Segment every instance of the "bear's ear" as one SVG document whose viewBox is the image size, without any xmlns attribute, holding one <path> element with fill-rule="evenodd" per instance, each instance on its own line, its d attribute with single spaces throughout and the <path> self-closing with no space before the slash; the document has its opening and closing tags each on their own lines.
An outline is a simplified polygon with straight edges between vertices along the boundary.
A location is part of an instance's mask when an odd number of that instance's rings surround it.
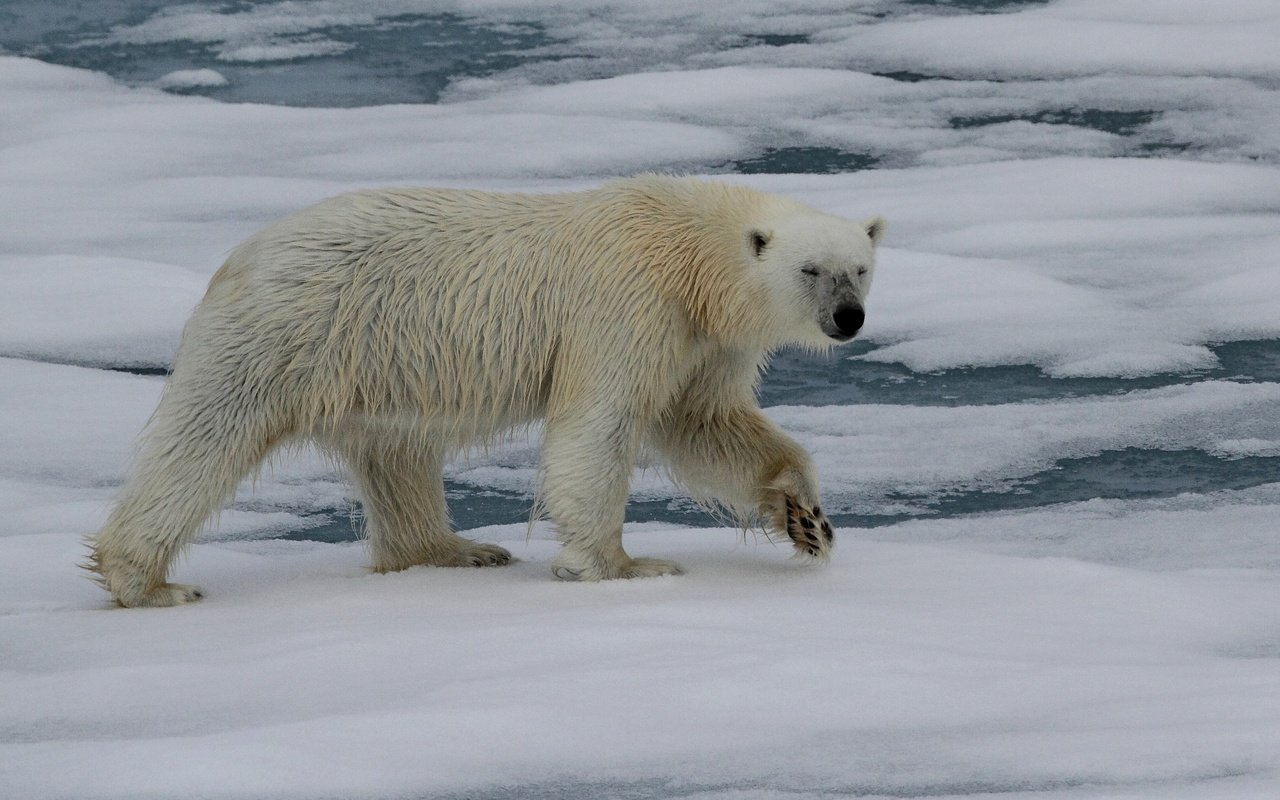
<svg viewBox="0 0 1280 800">
<path fill-rule="evenodd" d="M 762 255 L 770 240 L 770 235 L 758 229 L 749 231 L 748 236 L 749 244 L 754 255 L 758 258 Z"/>
<path fill-rule="evenodd" d="M 886 226 L 885 220 L 881 216 L 877 216 L 863 223 L 866 232 L 874 245 L 878 245 L 883 237 Z"/>
</svg>

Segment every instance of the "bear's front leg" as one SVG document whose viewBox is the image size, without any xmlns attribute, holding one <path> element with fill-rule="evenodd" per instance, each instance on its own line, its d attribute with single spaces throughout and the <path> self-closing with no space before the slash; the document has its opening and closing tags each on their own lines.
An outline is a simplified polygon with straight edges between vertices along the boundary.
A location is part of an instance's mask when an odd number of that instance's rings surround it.
<svg viewBox="0 0 1280 800">
<path fill-rule="evenodd" d="M 553 565 L 553 574 L 563 579 L 592 581 L 682 574 L 682 569 L 675 562 L 659 559 L 630 557 L 622 548 L 622 532 L 631 471 L 638 445 L 634 422 L 625 414 L 597 407 L 547 420 L 543 446 L 542 504 L 555 524 L 563 547 Z"/>
<path fill-rule="evenodd" d="M 716 499 L 745 523 L 755 511 L 772 531 L 786 534 L 800 555 L 828 561 L 834 542 L 833 529 L 821 511 L 817 482 L 810 459 L 798 443 L 787 436 L 758 409 L 746 403 L 712 406 L 695 397 L 687 398 L 654 430 L 653 443 L 667 456 L 677 477 L 694 493 Z"/>
</svg>

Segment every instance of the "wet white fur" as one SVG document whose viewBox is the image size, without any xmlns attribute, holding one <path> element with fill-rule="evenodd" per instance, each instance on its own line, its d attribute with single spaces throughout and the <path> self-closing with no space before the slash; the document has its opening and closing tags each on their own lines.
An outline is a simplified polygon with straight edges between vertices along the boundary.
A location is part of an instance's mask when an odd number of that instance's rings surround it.
<svg viewBox="0 0 1280 800">
<path fill-rule="evenodd" d="M 629 476 L 640 447 L 653 447 L 691 491 L 714 499 L 742 519 L 776 506 L 782 492 L 816 506 L 818 486 L 806 453 L 761 414 L 753 395 L 758 376 L 771 350 L 790 343 L 825 348 L 831 343 L 817 326 L 813 290 L 797 269 L 813 261 L 848 274 L 864 297 L 882 222 L 848 223 L 776 195 L 683 177 L 639 176 L 575 194 L 527 195 L 416 188 L 359 192 L 334 198 L 273 224 L 234 249 L 184 331 L 168 386 L 142 440 L 134 468 L 106 525 L 91 541 L 91 567 L 122 606 L 169 605 L 197 599 L 198 589 L 164 583 L 171 561 L 271 450 L 288 441 L 312 440 L 348 464 L 364 502 L 374 568 L 384 572 L 417 564 L 480 565 L 504 562 L 502 548 L 471 542 L 451 532 L 440 474 L 447 453 L 540 419 L 544 424 L 541 500 L 564 544 L 556 569 L 588 580 L 676 573 L 672 562 L 629 558 L 620 543 Z M 757 257 L 753 233 L 768 239 Z"/>
</svg>

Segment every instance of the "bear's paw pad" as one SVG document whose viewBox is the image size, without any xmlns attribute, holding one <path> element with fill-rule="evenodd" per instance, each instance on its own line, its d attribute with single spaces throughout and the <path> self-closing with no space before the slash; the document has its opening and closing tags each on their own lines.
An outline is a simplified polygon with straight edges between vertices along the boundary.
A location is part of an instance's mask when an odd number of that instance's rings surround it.
<svg viewBox="0 0 1280 800">
<path fill-rule="evenodd" d="M 832 527 L 818 505 L 808 508 L 789 495 L 786 498 L 786 533 L 794 544 L 797 554 L 824 561 L 829 560 L 831 550 L 834 545 L 834 536 Z"/>
</svg>

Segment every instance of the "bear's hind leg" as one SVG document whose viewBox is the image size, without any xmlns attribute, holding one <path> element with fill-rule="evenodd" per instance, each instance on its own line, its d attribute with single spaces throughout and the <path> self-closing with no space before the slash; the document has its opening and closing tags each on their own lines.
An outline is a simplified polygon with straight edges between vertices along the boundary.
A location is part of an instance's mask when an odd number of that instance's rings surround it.
<svg viewBox="0 0 1280 800">
<path fill-rule="evenodd" d="M 513 559 L 507 550 L 496 545 L 479 543 L 458 535 L 451 529 L 442 480 L 443 454 L 439 448 L 394 438 L 388 434 L 341 444 L 338 449 L 352 472 L 363 500 L 374 570 L 378 572 L 399 571 L 415 565 L 458 567 L 498 566 L 507 564 Z"/>
<path fill-rule="evenodd" d="M 204 522 L 233 493 L 240 480 L 263 459 L 278 437 L 263 411 L 250 400 L 240 402 L 223 392 L 210 392 L 191 385 L 200 375 L 175 373 L 143 438 L 143 445 L 118 502 L 101 531 L 90 539 L 91 552 L 87 566 L 122 607 L 172 606 L 192 602 L 204 596 L 197 587 L 165 582 L 167 570 L 181 549 L 195 536 Z"/>
</svg>

